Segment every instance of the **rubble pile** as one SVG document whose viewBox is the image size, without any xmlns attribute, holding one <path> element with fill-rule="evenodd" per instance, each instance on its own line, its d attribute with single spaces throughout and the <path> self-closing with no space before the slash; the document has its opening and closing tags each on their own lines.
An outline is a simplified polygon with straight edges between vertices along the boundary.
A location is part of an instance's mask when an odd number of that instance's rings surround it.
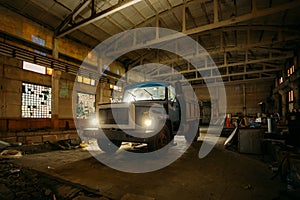
<svg viewBox="0 0 300 200">
<path fill-rule="evenodd" d="M 2 159 L 0 162 L 0 199 L 7 200 L 21 199 L 25 200 L 40 199 L 47 200 L 68 199 L 72 199 L 76 200 L 85 199 L 85 200 L 89 199 L 110 200 L 107 198 L 102 196 L 99 191 L 93 190 L 80 185 L 56 178 L 50 176 L 34 170 L 26 168 L 23 168 L 12 163 L 6 159 Z"/>
</svg>

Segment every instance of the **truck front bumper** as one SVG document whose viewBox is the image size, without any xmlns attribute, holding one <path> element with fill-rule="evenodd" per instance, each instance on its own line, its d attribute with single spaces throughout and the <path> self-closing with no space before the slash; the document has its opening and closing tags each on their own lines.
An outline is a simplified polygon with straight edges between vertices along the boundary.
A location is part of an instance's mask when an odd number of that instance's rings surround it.
<svg viewBox="0 0 300 200">
<path fill-rule="evenodd" d="M 148 143 L 153 137 L 154 131 L 150 130 L 125 130 L 126 132 L 120 129 L 101 129 L 103 130 L 95 129 L 84 129 L 83 131 L 84 133 L 83 134 L 88 137 L 93 137 L 99 139 L 106 137 L 111 140 L 115 140 L 125 142 L 131 142 L 144 143 Z M 140 137 L 135 137 L 135 136 L 139 136 Z"/>
</svg>

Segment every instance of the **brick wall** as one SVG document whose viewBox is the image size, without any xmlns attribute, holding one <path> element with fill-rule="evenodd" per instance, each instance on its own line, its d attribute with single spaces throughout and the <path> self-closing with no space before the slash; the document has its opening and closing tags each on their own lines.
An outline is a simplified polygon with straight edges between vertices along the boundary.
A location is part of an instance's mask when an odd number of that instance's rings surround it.
<svg viewBox="0 0 300 200">
<path fill-rule="evenodd" d="M 66 131 L 48 131 L 20 132 L 6 132 L 0 133 L 0 140 L 2 140 L 11 143 L 15 143 L 19 142 L 23 144 L 40 144 L 48 141 L 52 142 L 60 140 L 73 139 L 78 139 L 79 137 L 76 130 L 68 130 Z"/>
<path fill-rule="evenodd" d="M 247 115 L 255 115 L 261 112 L 261 109 L 258 103 L 262 101 L 266 103 L 271 95 L 272 87 L 273 83 L 271 79 L 270 81 L 258 81 L 239 84 L 225 84 L 226 95 L 227 101 L 227 113 L 235 114 L 238 113 L 244 113 L 244 107 L 245 107 Z M 212 99 L 211 99 L 206 86 L 201 87 L 196 87 L 195 92 L 199 100 L 206 101 L 218 101 L 219 96 L 218 93 L 218 88 L 215 88 L 212 94 Z M 271 108 L 267 107 L 266 109 L 271 112 L 272 112 Z M 224 106 L 223 104 L 218 106 Z"/>
</svg>

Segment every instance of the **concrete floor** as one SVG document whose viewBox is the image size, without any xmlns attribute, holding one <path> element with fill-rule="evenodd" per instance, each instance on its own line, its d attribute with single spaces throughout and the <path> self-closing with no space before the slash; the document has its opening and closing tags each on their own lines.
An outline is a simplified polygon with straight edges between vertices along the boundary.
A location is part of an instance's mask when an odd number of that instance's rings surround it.
<svg viewBox="0 0 300 200">
<path fill-rule="evenodd" d="M 220 138 L 218 143 L 208 156 L 202 159 L 198 159 L 198 153 L 201 141 L 194 142 L 185 154 L 179 159 L 169 166 L 154 172 L 139 174 L 127 173 L 114 170 L 104 165 L 90 155 L 88 151 L 82 149 L 63 151 L 54 151 L 45 153 L 26 155 L 15 161 L 17 164 L 35 169 L 74 182 L 82 184 L 95 189 L 99 189 L 102 194 L 113 199 L 121 199 L 124 195 L 128 193 L 152 197 L 158 200 L 175 199 L 187 199 L 191 200 L 202 199 L 273 199 L 278 197 L 278 192 L 285 189 L 285 185 L 278 178 L 274 180 L 270 180 L 273 174 L 268 168 L 268 164 L 261 161 L 258 156 L 254 157 L 226 150 L 223 145 L 226 138 Z M 180 148 L 180 144 L 171 148 Z"/>
</svg>

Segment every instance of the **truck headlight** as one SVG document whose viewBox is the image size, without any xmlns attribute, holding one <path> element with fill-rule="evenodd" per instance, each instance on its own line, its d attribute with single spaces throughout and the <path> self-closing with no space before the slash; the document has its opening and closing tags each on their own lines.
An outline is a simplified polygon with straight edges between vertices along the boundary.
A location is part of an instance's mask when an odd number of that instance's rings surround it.
<svg viewBox="0 0 300 200">
<path fill-rule="evenodd" d="M 145 118 L 143 122 L 143 123 L 146 127 L 150 127 L 152 124 L 152 119 L 148 118 Z"/>
<path fill-rule="evenodd" d="M 92 125 L 96 125 L 95 126 L 99 123 L 98 122 L 97 118 L 93 118 L 91 121 Z"/>
</svg>

